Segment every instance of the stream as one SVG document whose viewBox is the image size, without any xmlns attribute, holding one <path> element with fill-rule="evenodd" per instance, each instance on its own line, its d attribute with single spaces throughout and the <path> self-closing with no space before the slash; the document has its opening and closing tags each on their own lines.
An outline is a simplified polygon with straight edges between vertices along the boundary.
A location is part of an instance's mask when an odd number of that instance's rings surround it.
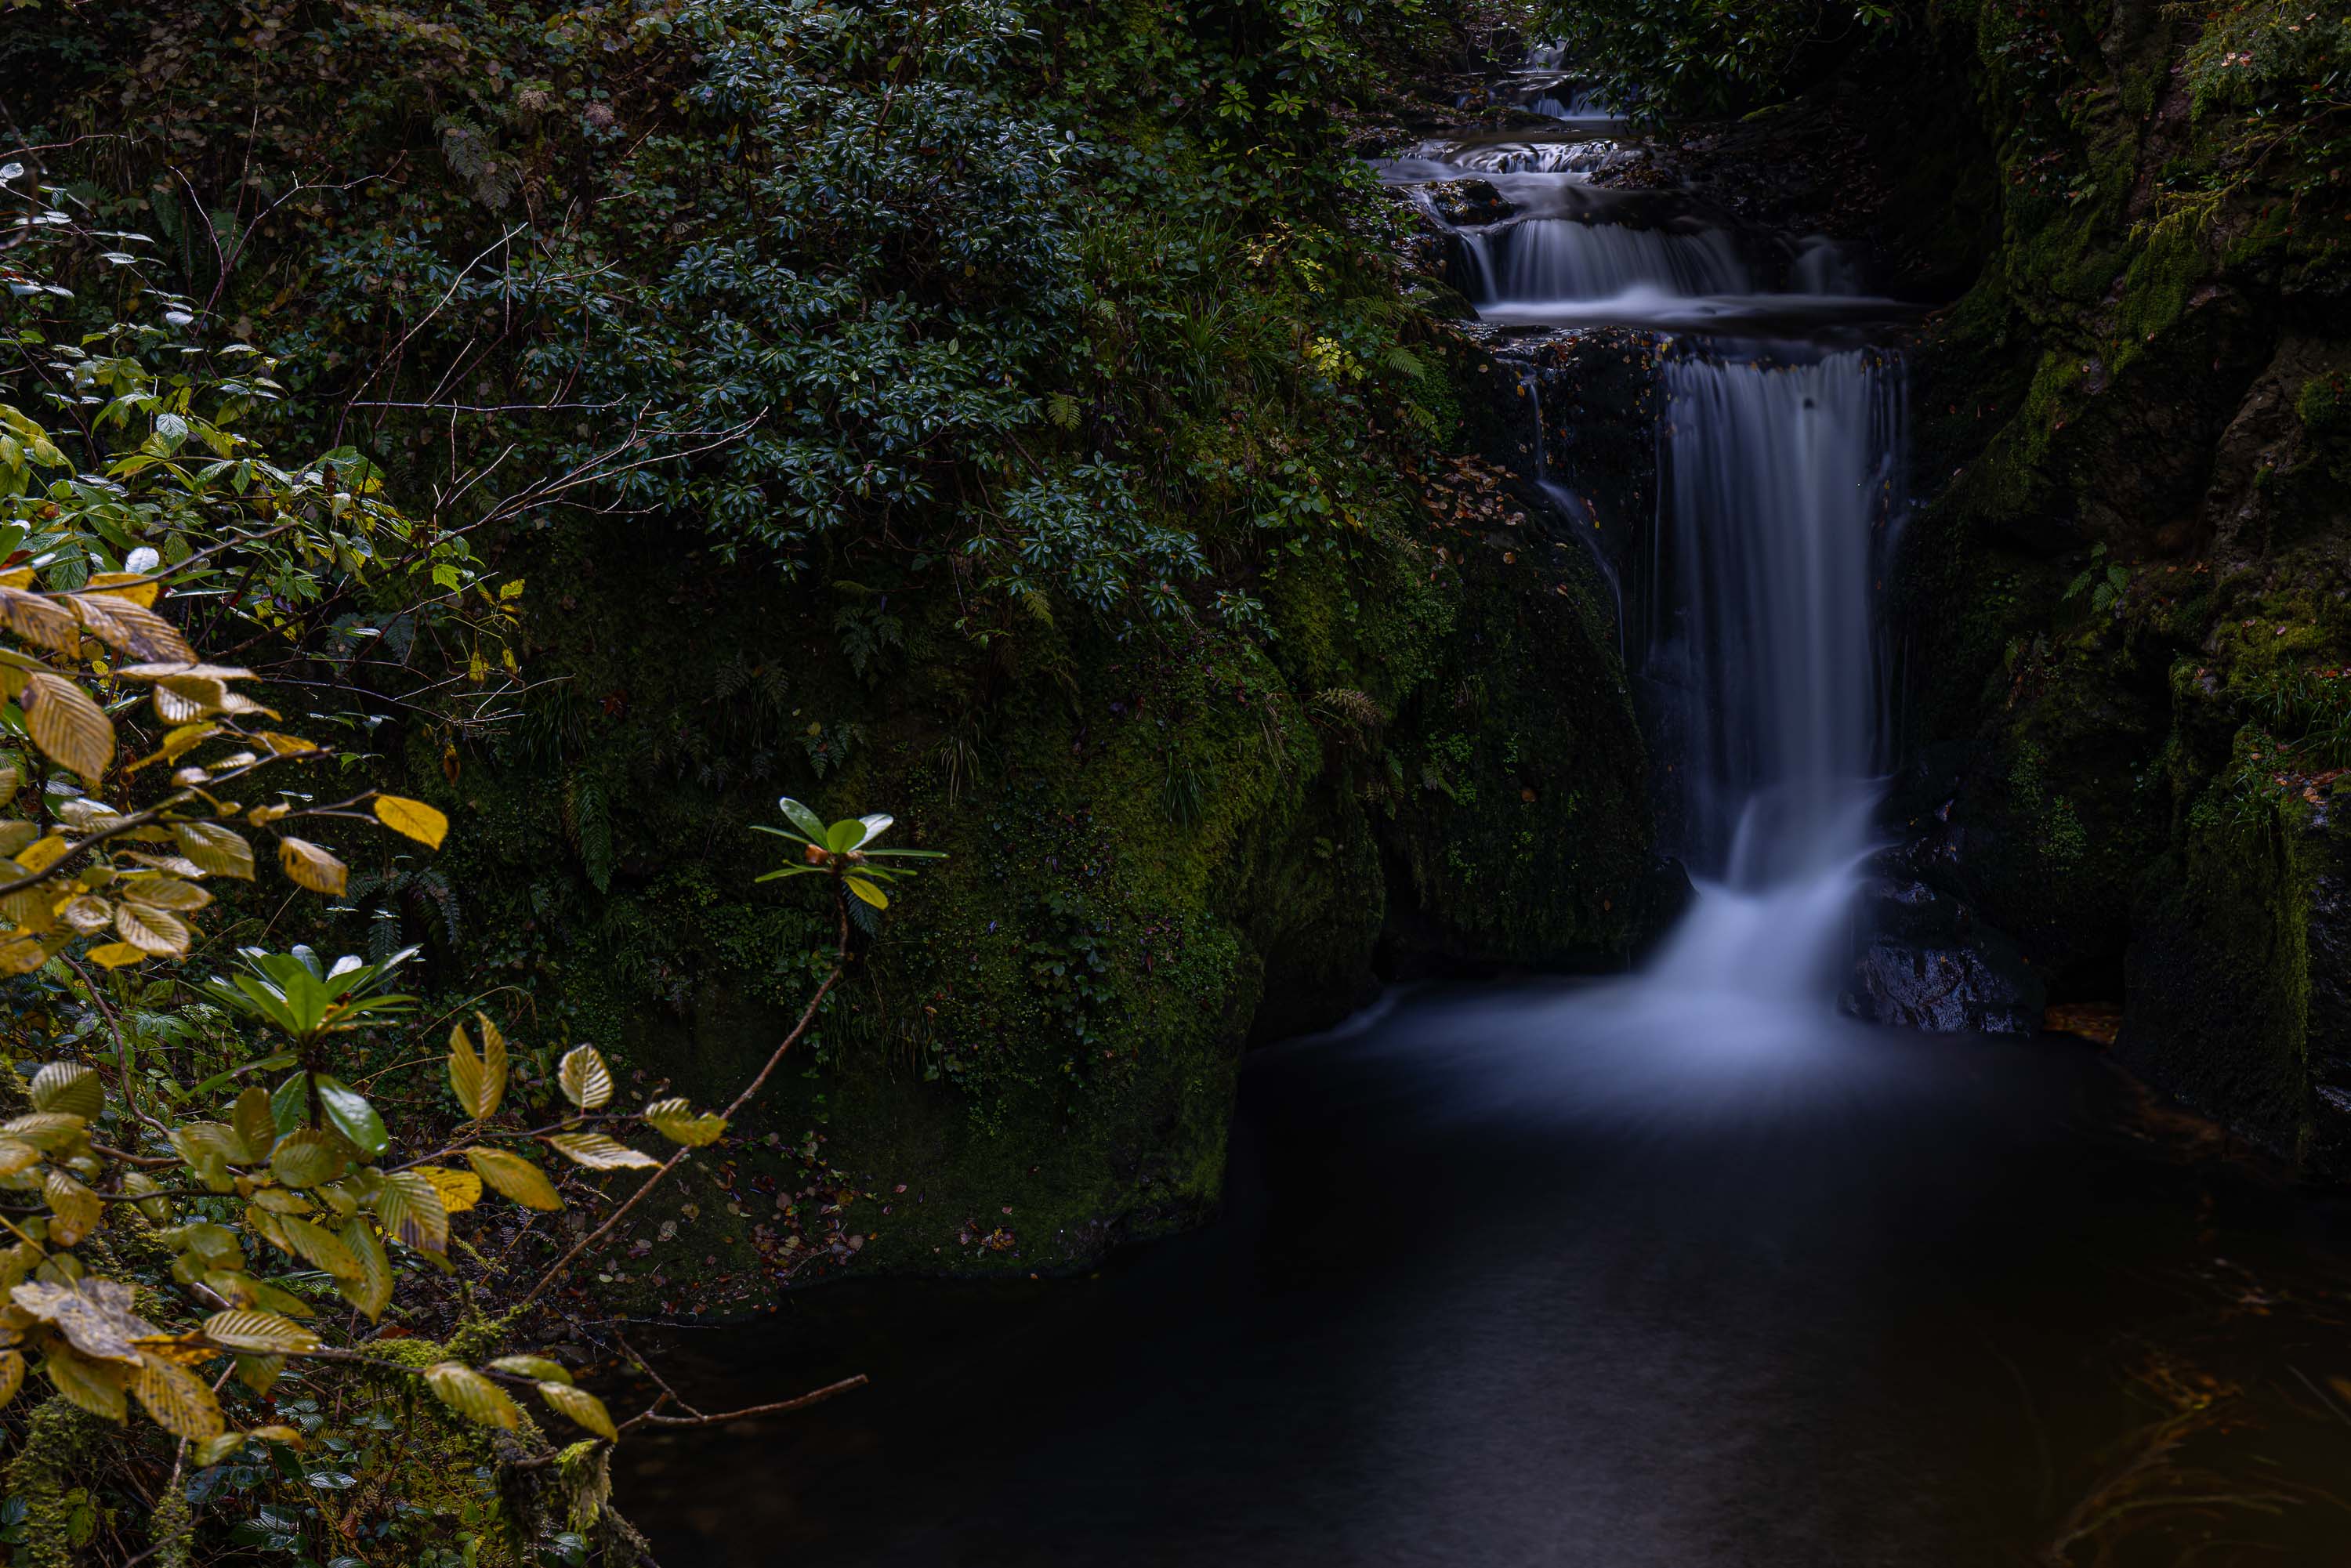
<svg viewBox="0 0 2351 1568">
<path fill-rule="evenodd" d="M 1256 1053 L 1244 1066 L 1226 1214 L 1209 1228 L 1123 1256 L 1087 1281 L 951 1284 L 857 1281 L 795 1296 L 757 1324 L 666 1330 L 661 1357 L 714 1406 L 776 1399 L 861 1371 L 874 1385 L 758 1427 L 634 1439 L 622 1449 L 621 1500 L 671 1567 L 778 1563 L 2334 1563 L 2351 1522 L 2351 1210 L 2298 1190 L 2212 1130 L 2152 1101 L 2082 1039 L 1910 1035 L 1839 1018 L 1834 1005 L 1891 752 L 1887 637 L 1873 592 L 1901 526 L 1906 371 L 1889 332 L 1907 308 L 1869 292 L 1866 268 L 1821 236 L 1746 232 L 1679 193 L 1594 183 L 1618 152 L 1607 107 L 1539 54 L 1518 89 L 1555 131 L 1425 144 L 1377 172 L 1449 230 L 1457 275 L 1499 354 L 1592 326 L 1657 334 L 1657 492 L 1648 538 L 1601 559 L 1645 721 L 1667 761 L 1668 847 L 1692 873 L 1694 903 L 1642 973 L 1619 978 L 1411 988 L 1331 1034 Z M 1478 224 L 1444 219 L 1431 190 L 1474 174 L 1510 208 Z M 1550 465 L 1538 413 L 1534 476 L 1573 519 L 1578 476 Z"/>
</svg>

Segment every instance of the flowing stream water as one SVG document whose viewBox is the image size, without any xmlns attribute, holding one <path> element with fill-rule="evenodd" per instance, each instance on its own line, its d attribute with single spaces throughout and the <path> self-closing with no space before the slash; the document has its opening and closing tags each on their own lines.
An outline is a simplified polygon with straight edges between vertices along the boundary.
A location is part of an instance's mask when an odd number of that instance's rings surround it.
<svg viewBox="0 0 2351 1568">
<path fill-rule="evenodd" d="M 1645 970 L 1614 981 L 1420 989 L 1332 1035 L 1259 1053 L 1246 1065 L 1225 1218 L 1074 1281 L 905 1286 L 863 1281 L 800 1295 L 756 1326 L 674 1330 L 665 1350 L 713 1404 L 774 1398 L 862 1370 L 874 1387 L 748 1431 L 635 1439 L 622 1448 L 622 1498 L 674 1568 L 769 1563 L 1985 1564 L 2023 1563 L 2340 1562 L 2351 1519 L 2335 1495 L 2351 1467 L 2351 1307 L 2342 1260 L 2346 1220 L 2148 1104 L 2081 1042 L 1908 1036 L 1838 1019 L 1832 1007 L 1886 758 L 1884 654 L 1872 588 L 1902 513 L 1903 365 L 1852 329 L 1885 313 L 1834 246 L 1753 234 L 1591 188 L 1593 120 L 1552 139 L 1427 149 L 1383 171 L 1407 189 L 1479 171 L 1513 204 L 1512 219 L 1460 233 L 1464 280 L 1489 323 L 1534 333 L 1605 323 L 1663 334 L 1654 533 L 1623 578 L 1625 644 L 1675 785 L 1665 812 L 1698 895 Z M 1564 114 L 1605 115 L 1546 60 L 1526 90 Z M 1569 505 L 1575 476 L 1546 468 L 1538 415 L 1534 476 Z"/>
</svg>

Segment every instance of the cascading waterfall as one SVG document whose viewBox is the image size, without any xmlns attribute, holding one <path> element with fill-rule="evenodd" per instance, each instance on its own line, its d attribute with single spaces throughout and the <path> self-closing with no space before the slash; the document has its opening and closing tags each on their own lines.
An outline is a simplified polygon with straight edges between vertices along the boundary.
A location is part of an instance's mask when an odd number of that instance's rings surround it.
<svg viewBox="0 0 2351 1568">
<path fill-rule="evenodd" d="M 1895 507 L 1905 407 L 1899 364 L 1875 351 L 1855 350 L 1793 364 L 1687 354 L 1667 361 L 1660 445 L 1661 485 L 1644 673 L 1661 699 L 1679 758 L 1683 852 L 1699 885 L 1699 899 L 1658 960 L 1653 978 L 1662 987 L 1772 993 L 1792 999 L 1826 994 L 1846 945 L 1848 912 L 1876 797 L 1883 701 L 1872 590 L 1876 545 Z"/>
<path fill-rule="evenodd" d="M 1616 110 L 1600 93 L 1588 88 L 1579 86 L 1542 94 L 1527 105 L 1531 112 L 1563 120 L 1608 120 L 1615 118 Z"/>
<path fill-rule="evenodd" d="M 1642 624 L 1628 639 L 1674 787 L 1667 839 L 1691 871 L 1698 897 L 1648 971 L 1594 1001 L 1616 1011 L 1635 1039 L 1694 1028 L 1750 1038 L 1800 1038 L 1834 994 L 1876 796 L 1882 712 L 1872 589 L 1877 549 L 1895 516 L 1904 412 L 1899 360 L 1874 350 L 1825 352 L 1805 340 L 1900 312 L 1891 301 L 1869 298 L 1848 256 L 1823 235 L 1736 238 L 1724 221 L 1682 197 L 1594 186 L 1611 143 L 1541 141 L 1430 145 L 1384 168 L 1384 178 L 1416 190 L 1480 170 L 1511 211 L 1508 221 L 1454 225 L 1422 189 L 1423 206 L 1458 239 L 1465 289 L 1488 324 L 1539 332 L 1607 325 L 1781 340 L 1763 342 L 1677 337 L 1664 357 L 1658 444 L 1659 498 L 1641 604 L 1618 606 Z M 1540 377 L 1529 375 L 1537 483 L 1572 522 L 1585 513 L 1569 474 L 1552 474 L 1543 449 Z M 1522 100 L 1555 115 L 1576 109 L 1555 54 L 1531 59 Z"/>
<path fill-rule="evenodd" d="M 1748 273 L 1729 236 L 1719 229 L 1689 234 L 1558 218 L 1531 218 L 1490 233 L 1465 233 L 1461 237 L 1482 303 L 1604 300 L 1645 288 L 1684 297 L 1745 293 L 1750 286 Z"/>
</svg>

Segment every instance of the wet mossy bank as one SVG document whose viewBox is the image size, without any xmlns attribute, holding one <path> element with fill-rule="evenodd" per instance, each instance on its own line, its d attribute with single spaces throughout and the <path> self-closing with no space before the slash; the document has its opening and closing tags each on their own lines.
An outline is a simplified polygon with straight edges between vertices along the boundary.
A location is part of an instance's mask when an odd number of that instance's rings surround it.
<svg viewBox="0 0 2351 1568">
<path fill-rule="evenodd" d="M 841 1265 L 904 1272 L 1060 1271 L 1089 1265 L 1113 1245 L 1200 1222 L 1217 1204 L 1238 1067 L 1247 1047 L 1331 1024 L 1399 976 L 1496 967 L 1619 969 L 1665 917 L 1639 737 L 1604 591 L 1583 553 L 1548 538 L 1508 474 L 1467 454 L 1517 413 L 1473 344 L 1438 343 L 1458 392 L 1460 454 L 1398 476 L 1362 528 L 1282 557 L 1250 581 L 1270 634 L 1039 620 L 1005 655 L 974 659 L 957 626 L 952 561 L 891 587 L 744 582 L 683 546 L 671 570 L 589 538 L 546 564 L 567 591 L 568 728 L 463 774 L 452 801 L 481 826 L 449 874 L 493 895 L 468 925 L 517 933 L 502 961 L 549 1033 L 617 1042 L 632 1073 L 702 1098 L 731 1092 L 775 1046 L 820 972 L 834 915 L 803 883 L 754 883 L 782 847 L 749 831 L 775 815 L 773 776 L 824 812 L 889 811 L 905 845 L 946 852 L 852 935 L 856 959 L 805 1048 L 712 1161 L 641 1212 L 600 1290 L 635 1308 L 728 1312 Z M 893 641 L 860 670 L 834 635 L 842 610 L 892 617 Z"/>
<path fill-rule="evenodd" d="M 1915 356 L 1919 514 L 1911 526 L 1895 600 L 1909 638 L 1910 754 L 1944 784 L 1917 823 L 1947 838 L 1950 888 L 2017 940 L 2056 1000 L 2123 1001 L 2122 1054 L 2164 1086 L 2309 1169 L 2340 1175 L 2351 1100 L 2340 779 L 2351 757 L 2351 560 L 2344 533 L 2351 510 L 2342 391 L 2351 369 L 2351 267 L 2335 116 L 2303 89 L 2345 57 L 2344 25 L 2293 7 L 2245 4 L 2199 15 L 2128 0 L 2028 13 L 1994 5 L 1945 7 L 1936 20 L 1939 57 L 1970 79 L 1997 177 L 1992 212 L 1953 212 L 1951 228 L 1998 232 L 1971 290 L 1931 320 Z"/>
</svg>

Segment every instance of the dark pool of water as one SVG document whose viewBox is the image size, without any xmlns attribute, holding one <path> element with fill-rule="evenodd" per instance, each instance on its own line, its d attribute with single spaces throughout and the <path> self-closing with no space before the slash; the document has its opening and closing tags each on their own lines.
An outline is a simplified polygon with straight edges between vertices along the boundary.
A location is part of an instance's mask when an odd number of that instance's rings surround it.
<svg viewBox="0 0 2351 1568">
<path fill-rule="evenodd" d="M 673 1568 L 779 1563 L 1596 1564 L 2351 1563 L 2350 1217 L 2157 1109 L 2082 1041 L 1917 1038 L 1799 1016 L 1729 1026 L 1708 1006 L 1542 985 L 1418 992 L 1364 1028 L 1259 1054 L 1246 1067 L 1226 1216 L 1212 1228 L 1123 1257 L 1092 1279 L 985 1287 L 861 1282 L 805 1292 L 750 1328 L 674 1331 L 660 1353 L 699 1404 L 740 1406 L 864 1371 L 874 1385 L 790 1418 L 626 1444 L 619 1498 Z"/>
</svg>

